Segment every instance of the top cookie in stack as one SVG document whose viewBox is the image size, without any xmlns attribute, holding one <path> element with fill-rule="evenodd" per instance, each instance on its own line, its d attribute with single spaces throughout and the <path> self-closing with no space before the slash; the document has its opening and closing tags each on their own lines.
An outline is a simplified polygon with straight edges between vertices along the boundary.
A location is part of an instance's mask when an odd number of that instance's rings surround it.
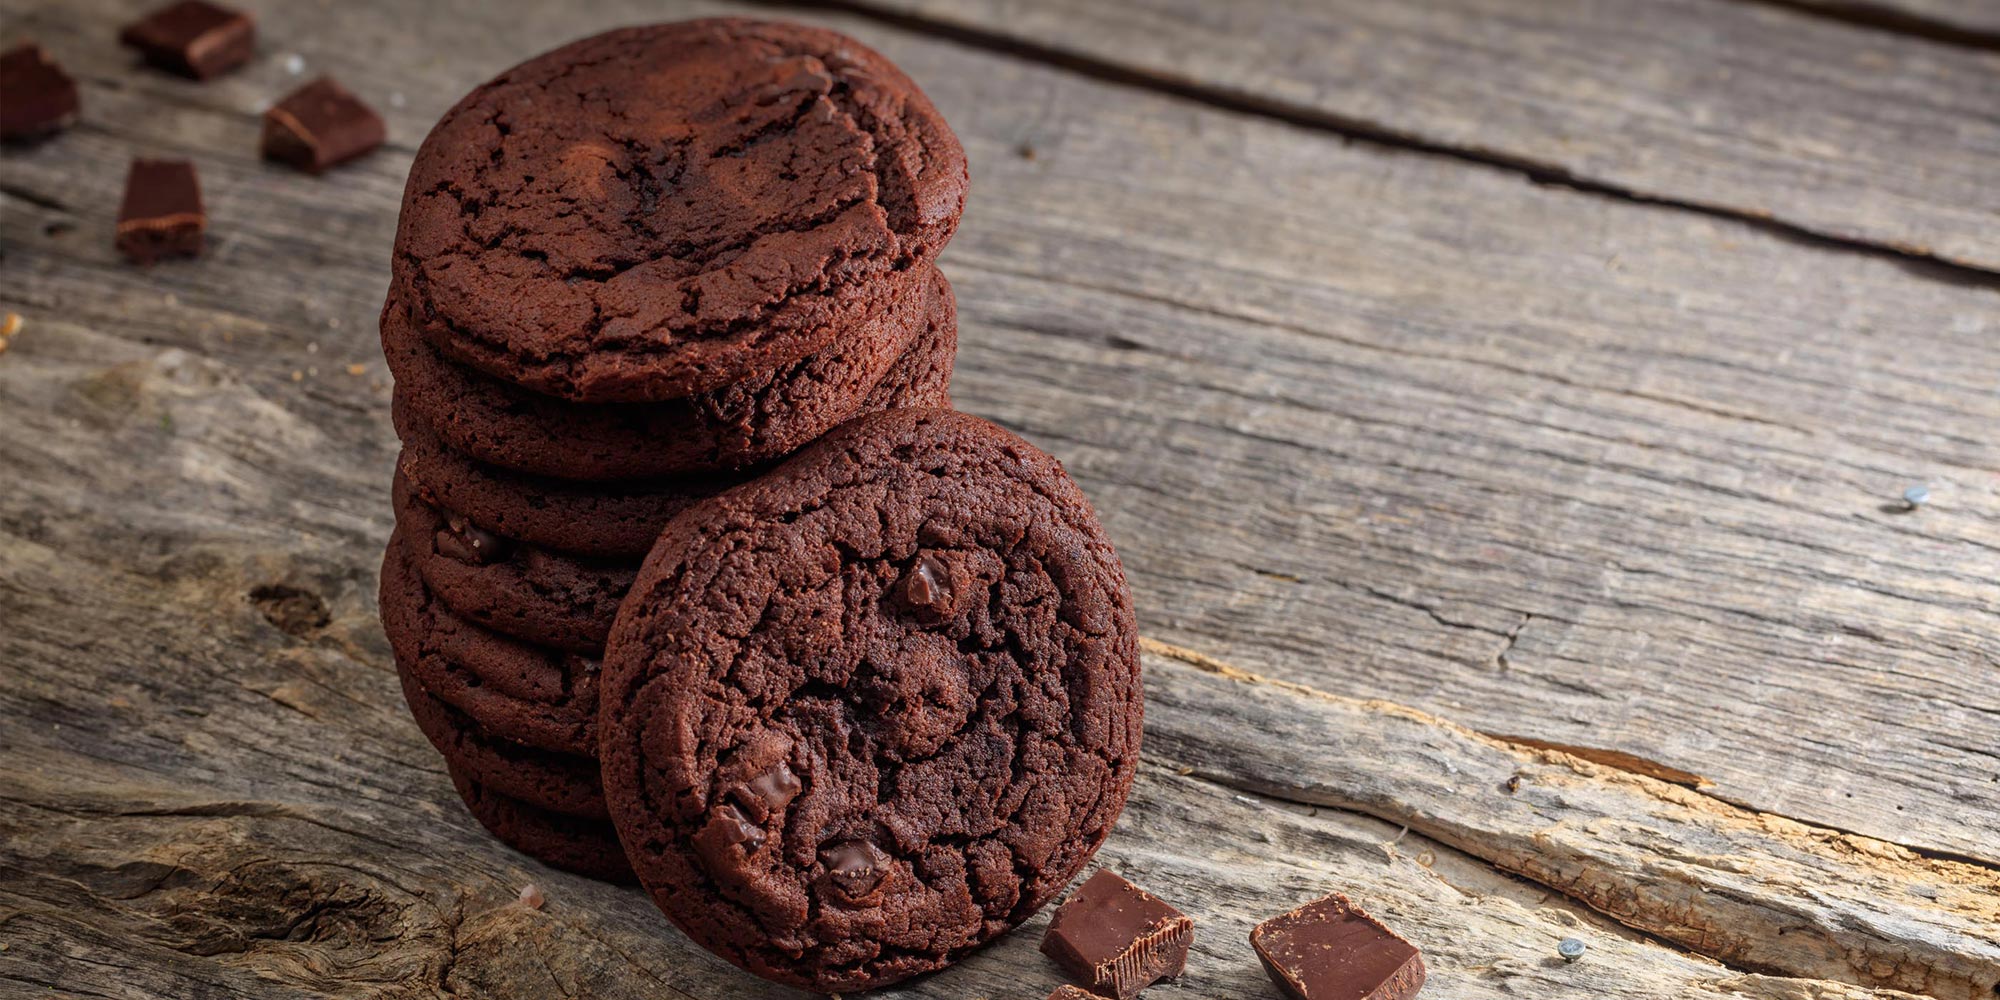
<svg viewBox="0 0 2000 1000">
<path fill-rule="evenodd" d="M 679 509 L 746 480 L 850 418 L 886 408 L 946 406 L 957 335 L 952 291 L 932 262 L 955 230 L 968 190 L 964 152 L 936 110 L 909 79 L 879 55 L 834 32 L 796 25 L 720 19 L 616 30 L 538 56 L 474 90 L 443 116 L 418 152 L 406 187 L 380 334 L 396 383 L 395 418 L 404 446 L 396 483 L 397 531 L 384 562 L 382 611 L 412 707 L 478 817 L 511 843 L 552 863 L 607 876 L 625 874 L 595 774 L 595 674 L 613 616 L 653 538 Z"/>
<path fill-rule="evenodd" d="M 580 403 L 677 401 L 785 373 L 798 361 L 828 350 L 866 356 L 888 332 L 874 324 L 894 300 L 915 290 L 956 227 L 967 194 L 964 152 L 933 106 L 895 66 L 840 34 L 801 26 L 721 19 L 616 31 L 575 43 L 530 61 L 479 88 L 445 114 L 419 152 L 409 179 L 395 247 L 393 286 L 424 337 L 449 357 L 514 385 Z"/>
</svg>

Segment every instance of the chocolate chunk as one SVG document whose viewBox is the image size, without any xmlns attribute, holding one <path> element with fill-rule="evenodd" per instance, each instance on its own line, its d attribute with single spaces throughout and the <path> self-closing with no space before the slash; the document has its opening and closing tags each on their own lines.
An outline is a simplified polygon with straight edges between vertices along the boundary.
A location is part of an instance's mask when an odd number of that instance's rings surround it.
<svg viewBox="0 0 2000 1000">
<path fill-rule="evenodd" d="M 301 88 L 264 112 L 261 148 L 263 156 L 315 174 L 370 151 L 382 143 L 386 134 L 383 119 L 330 77 L 322 77 Z"/>
<path fill-rule="evenodd" d="M 913 607 L 934 608 L 949 605 L 949 569 L 934 556 L 925 553 L 904 578 L 904 597 Z"/>
<path fill-rule="evenodd" d="M 872 905 L 875 901 L 872 895 L 886 873 L 890 858 L 870 840 L 839 842 L 825 851 L 822 860 L 827 872 L 827 880 L 838 893 L 850 903 L 857 905 Z"/>
<path fill-rule="evenodd" d="M 1288 996 L 1305 1000 L 1405 1000 L 1416 996 L 1425 981 L 1425 968 L 1418 949 L 1338 893 L 1261 923 L 1251 932 L 1250 939 L 1273 982 Z"/>
<path fill-rule="evenodd" d="M 122 30 L 119 41 L 138 50 L 149 63 L 162 69 L 199 80 L 212 78 L 246 63 L 254 51 L 254 23 L 247 14 L 196 0 L 183 0 L 163 8 Z"/>
<path fill-rule="evenodd" d="M 713 810 L 707 822 L 694 836 L 694 846 L 711 874 L 726 878 L 740 877 L 745 856 L 756 851 L 765 841 L 766 835 L 760 827 L 748 821 L 735 806 L 723 804 Z"/>
<path fill-rule="evenodd" d="M 13 140 L 45 135 L 61 129 L 75 120 L 80 108 L 79 92 L 74 80 L 37 45 L 27 42 L 0 55 L 0 115 L 0 139 Z"/>
<path fill-rule="evenodd" d="M 1101 869 L 1084 882 L 1055 912 L 1040 949 L 1097 994 L 1127 1000 L 1157 981 L 1180 976 L 1193 938 L 1193 922 L 1176 909 L 1107 869 Z"/>
<path fill-rule="evenodd" d="M 505 558 L 512 548 L 509 541 L 474 524 L 460 514 L 446 513 L 444 530 L 436 531 L 435 544 L 438 553 L 454 560 L 471 565 L 488 565 Z"/>
<path fill-rule="evenodd" d="M 800 781 L 785 762 L 779 760 L 773 768 L 731 789 L 731 796 L 754 820 L 761 822 L 786 805 L 803 790 Z"/>
<path fill-rule="evenodd" d="M 197 175 L 193 164 L 187 161 L 135 159 L 130 167 L 116 231 L 115 247 L 132 261 L 145 265 L 167 256 L 193 256 L 201 253 L 206 222 Z"/>
</svg>

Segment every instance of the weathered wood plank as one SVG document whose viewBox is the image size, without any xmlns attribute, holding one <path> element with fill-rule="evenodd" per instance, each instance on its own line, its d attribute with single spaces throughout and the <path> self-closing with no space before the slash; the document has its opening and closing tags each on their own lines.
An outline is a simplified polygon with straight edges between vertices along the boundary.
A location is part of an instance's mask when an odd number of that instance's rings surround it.
<svg viewBox="0 0 2000 1000">
<path fill-rule="evenodd" d="M 759 987 L 672 932 L 642 894 L 545 870 L 499 847 L 459 811 L 427 745 L 405 719 L 366 589 L 367 554 L 335 542 L 320 518 L 301 512 L 302 551 L 274 552 L 260 527 L 190 520 L 173 550 L 113 566 L 75 560 L 1 527 L 0 609 L 14 625 L 0 635 L 9 681 L 0 691 L 0 738 L 11 752 L 0 804 L 0 981 L 41 994 L 114 997 L 795 996 Z M 1196 952 L 1177 995 L 1240 998 L 1264 988 L 1245 935 L 1256 919 L 1326 891 L 1347 891 L 1423 944 L 1437 995 L 1467 998 L 1897 998 L 1905 995 L 1812 980 L 1751 976 L 1618 931 L 1561 900 L 1483 873 L 1454 849 L 1366 817 L 1247 797 L 1150 759 L 1132 804 L 1101 859 L 1173 900 L 1199 921 Z M 958 998 L 1041 995 L 1058 980 L 1055 969 L 1033 951 L 1045 916 L 956 968 L 883 996 Z M 319 589 L 330 610 L 326 627 L 292 634 L 274 628 L 243 595 L 273 578 Z M 1173 661 L 1148 658 L 1153 684 L 1165 681 L 1168 710 L 1154 728 L 1171 751 L 1200 747 L 1204 721 L 1189 731 L 1172 693 L 1212 679 Z M 1429 755 L 1466 734 L 1417 726 L 1381 730 L 1393 751 Z M 1245 716 L 1270 711 L 1277 731 L 1312 722 L 1314 707 L 1254 699 L 1234 708 Z M 260 394 L 234 383 L 208 398 L 220 408 L 262 409 Z M 1574 933 L 1589 938 L 1588 960 L 1568 966 L 1552 958 L 1553 942 Z M 1557 772 L 1527 790 L 1585 794 L 1596 779 Z M 140 398 L 179 397 L 175 376 L 154 372 L 133 383 Z M 314 475 L 304 454 L 263 470 L 272 485 Z M 87 602 L 101 627 L 81 641 L 67 612 Z M 515 899 L 523 884 L 539 886 L 548 904 L 533 911 Z M 334 499 L 366 504 L 373 494 L 352 488 Z"/>
<path fill-rule="evenodd" d="M 1874 24 L 1885 30 L 1905 30 L 1919 32 L 1927 26 L 1939 26 L 1950 32 L 1970 33 L 1969 44 L 1991 45 L 1990 39 L 2000 37 L 2000 6 L 1983 0 L 1795 0 L 1804 6 Z"/>
<path fill-rule="evenodd" d="M 964 133 L 975 163 L 974 207 L 948 259 L 966 321 L 959 398 L 1051 444 L 1091 490 L 1126 557 L 1149 633 L 1344 695 L 1393 697 L 1492 731 L 1635 754 L 1702 777 L 1726 800 L 1914 846 L 2000 859 L 1990 669 L 2000 654 L 1991 583 L 2000 551 L 2000 507 L 1986 432 L 2000 412 L 1993 290 L 1938 282 L 1882 259 L 1790 244 L 1738 224 L 1528 186 L 1507 173 L 1391 153 L 844 20 L 909 67 Z M 0 229 L 10 248 L 3 296 L 26 306 L 32 328 L 65 316 L 228 361 L 232 377 L 321 408 L 297 431 L 204 418 L 198 435 L 252 463 L 330 435 L 387 442 L 379 387 L 340 371 L 373 356 L 371 325 L 407 145 L 464 87 L 549 40 L 663 12 L 451 9 L 406 28 L 362 17 L 324 25 L 291 4 L 264 11 L 273 53 L 297 43 L 311 66 L 368 83 L 404 146 L 319 183 L 249 162 L 256 108 L 286 84 L 273 59 L 207 89 L 130 71 L 89 44 L 122 7 L 44 6 L 22 19 L 81 57 L 94 123 L 6 163 L 7 184 L 73 213 L 9 200 Z M 201 157 L 221 243 L 208 261 L 141 274 L 114 262 L 108 229 L 127 150 L 190 150 Z M 18 510 L 100 503 L 146 525 L 153 500 L 217 510 L 215 484 L 129 480 L 104 499 L 75 498 L 73 462 L 46 457 L 26 466 Z M 1877 509 L 1914 479 L 1930 480 L 1938 500 L 1914 517 Z M 258 520 L 267 504 L 303 502 L 266 493 L 214 516 Z M 76 403 L 30 396 L 25 427 Z M 28 333 L 5 362 L 57 346 Z"/>
<path fill-rule="evenodd" d="M 1658 2 L 1459 0 L 1415 4 L 1378 0 L 1332 4 L 1271 0 L 1219 4 L 1193 0 L 1131 0 L 1083 5 L 1060 0 L 838 0 L 1064 53 L 1166 86 L 1199 88 L 1230 100 L 1359 134 L 1405 140 L 1661 200 L 1773 220 L 1813 232 L 2000 271 L 2000 52 L 1947 45 L 1740 0 L 1669 0 Z"/>
<path fill-rule="evenodd" d="M 1637 753 L 1710 778 L 1709 793 L 1906 843 L 1992 858 L 1992 577 L 2000 510 L 1986 430 L 1999 413 L 1991 290 L 1939 283 L 1881 260 L 1792 245 L 1726 222 L 1527 187 L 1510 175 L 1382 152 L 841 19 L 910 68 L 965 133 L 976 167 L 974 210 L 947 259 L 967 317 L 959 398 L 1049 443 L 1086 483 L 1126 555 L 1150 633 L 1342 694 L 1403 699 L 1493 730 Z M 129 70 L 103 39 L 133 5 L 89 0 L 9 12 L 85 74 L 90 122 L 0 165 L 0 305 L 29 319 L 0 369 L 0 716 L 0 981 L 105 996 L 742 995 L 745 982 L 668 932 L 642 897 L 537 869 L 478 833 L 402 712 L 370 599 L 393 445 L 372 331 L 396 201 L 413 139 L 464 88 L 529 51 L 603 26 L 711 7 L 444 8 L 437 22 L 402 22 L 366 7 L 264 6 L 267 58 L 240 75 L 203 88 Z M 1183 904 L 1203 922 L 1190 996 L 1254 996 L 1262 978 L 1241 940 L 1255 918 L 1332 887 L 1356 893 L 1427 945 L 1445 997 L 1891 997 L 1829 981 L 1751 976 L 1652 943 L 1502 877 L 1451 847 L 1364 817 L 1238 797 L 1206 777 L 1327 802 L 1398 775 L 1342 756 L 1274 777 L 1254 744 L 1217 745 L 1211 721 L 1167 698 L 1215 680 L 1153 659 L 1156 751 L 1107 860 Z M 1562 832 L 1545 854 L 1520 851 L 1528 819 L 1450 801 L 1417 780 L 1356 805 L 1421 821 L 1497 861 L 1565 886 L 1643 928 L 1666 910 L 1627 898 L 1663 892 L 1686 853 L 1639 857 L 1638 829 L 1692 846 L 1786 828 L 1772 816 L 1717 831 L 1717 811 L 1659 798 L 1656 812 Z M 254 163 L 255 112 L 289 84 L 275 57 L 289 50 L 345 78 L 387 111 L 399 146 L 320 182 Z M 1934 909 L 1907 893 L 1868 903 L 1867 886 L 1920 885 L 1930 862 L 1888 855 L 1812 871 L 1831 888 L 1801 920 L 1857 947 L 1977 957 L 1938 936 L 1987 898 L 1949 885 Z M 209 259 L 135 272 L 110 253 L 111 209 L 131 151 L 195 154 L 217 219 Z M 898 995 L 964 998 L 1033 995 L 1055 979 L 1033 950 L 1039 923 L 974 961 Z M 246 594 L 275 582 L 321 595 L 331 624 L 291 636 L 269 625 Z M 1543 761 L 1532 776 L 1599 810 L 1633 789 L 1624 775 Z M 1411 727 L 1388 759 L 1470 746 L 1484 768 L 1512 754 L 1449 727 Z M 1838 972 L 1830 956 L 1757 933 L 1708 947 Z M 1903 518 L 1874 507 L 1918 475 L 1938 489 L 1934 508 Z M 1790 885 L 1696 873 L 1769 913 Z M 1554 962 L 1552 941 L 1583 927 L 1592 941 L 1584 964 Z M 539 913 L 509 902 L 529 879 L 551 896 Z M 1840 915 L 1886 917 L 1878 930 L 1831 926 Z M 1716 925 L 1727 898 L 1690 918 Z"/>
<path fill-rule="evenodd" d="M 1234 788 L 1363 812 L 1407 827 L 1586 902 L 1626 924 L 1737 966 L 1774 969 L 1957 1000 L 1987 1000 L 2000 987 L 2000 869 L 1923 858 L 1892 845 L 1743 810 L 1677 785 L 1596 765 L 1562 753 L 1519 748 L 1393 704 L 1343 699 L 1270 682 L 1204 657 L 1154 643 L 1148 646 L 1149 751 Z"/>
</svg>

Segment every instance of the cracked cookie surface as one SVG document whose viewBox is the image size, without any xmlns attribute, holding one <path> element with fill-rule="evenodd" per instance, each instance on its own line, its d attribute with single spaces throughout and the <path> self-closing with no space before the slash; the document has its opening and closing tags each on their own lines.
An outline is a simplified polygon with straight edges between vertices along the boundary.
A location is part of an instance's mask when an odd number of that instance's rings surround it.
<svg viewBox="0 0 2000 1000">
<path fill-rule="evenodd" d="M 947 242 L 963 209 L 967 179 L 963 150 L 932 104 L 900 69 L 854 40 L 824 29 L 730 17 L 617 30 L 581 40 L 521 64 L 476 89 L 448 111 L 418 150 L 406 188 L 392 263 L 393 283 L 427 337 L 448 355 L 515 383 L 576 401 L 660 401 L 708 391 L 819 352 L 883 308 Z"/>
<path fill-rule="evenodd" d="M 1138 762 L 1142 708 L 1134 619 L 1122 569 L 1087 502 L 1056 461 L 1010 433 L 975 417 L 943 410 L 898 410 L 862 417 L 839 428 L 770 474 L 683 511 L 663 531 L 613 629 L 600 687 L 601 756 L 607 803 L 636 872 L 662 910 L 696 941 L 762 977 L 831 993 L 872 988 L 943 967 L 1025 919 L 1066 885 L 1107 835 L 1123 804 Z"/>
<path fill-rule="evenodd" d="M 919 284 L 863 327 L 845 335 L 830 348 L 714 391 L 659 403 L 573 403 L 530 390 L 446 359 L 416 331 L 408 310 L 393 292 L 381 313 L 380 338 L 396 384 L 397 407 L 422 420 L 449 446 L 490 464 L 529 473 L 594 482 L 627 481 L 752 467 L 786 455 L 853 415 L 895 405 L 942 405 L 936 400 L 898 398 L 879 391 L 900 381 L 912 366 L 949 365 L 956 346 L 956 311 L 951 286 L 935 267 L 925 265 Z"/>
</svg>

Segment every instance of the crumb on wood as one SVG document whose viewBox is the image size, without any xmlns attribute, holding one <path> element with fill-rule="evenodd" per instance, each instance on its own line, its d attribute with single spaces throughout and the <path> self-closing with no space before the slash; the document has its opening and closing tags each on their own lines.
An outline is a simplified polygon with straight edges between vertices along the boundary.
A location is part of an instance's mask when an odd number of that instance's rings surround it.
<svg viewBox="0 0 2000 1000">
<path fill-rule="evenodd" d="M 351 363 L 346 368 L 346 372 L 351 376 L 360 376 L 366 373 L 368 367 L 363 363 Z"/>
<path fill-rule="evenodd" d="M 303 371 L 295 369 L 291 372 L 290 377 L 293 382 L 302 382 L 305 376 Z"/>
<path fill-rule="evenodd" d="M 519 897 L 520 902 L 531 909 L 540 910 L 545 902 L 545 896 L 538 886 L 531 883 L 526 885 L 520 890 Z"/>
<path fill-rule="evenodd" d="M 1029 161 L 1034 161 L 1038 155 L 1037 147 L 1031 142 L 1022 142 L 1016 150 L 1021 159 Z"/>
<path fill-rule="evenodd" d="M 20 332 L 24 324 L 24 318 L 18 313 L 8 312 L 0 323 L 0 338 L 12 338 Z"/>
</svg>

